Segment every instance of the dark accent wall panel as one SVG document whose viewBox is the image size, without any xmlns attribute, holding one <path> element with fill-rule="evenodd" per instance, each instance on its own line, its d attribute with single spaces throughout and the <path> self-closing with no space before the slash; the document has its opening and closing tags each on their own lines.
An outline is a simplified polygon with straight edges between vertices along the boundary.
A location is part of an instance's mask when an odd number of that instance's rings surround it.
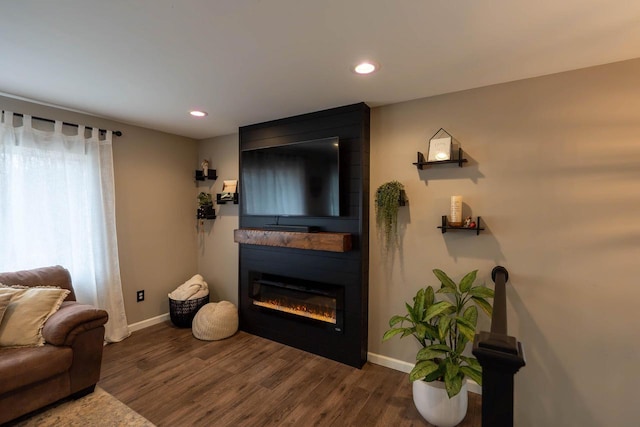
<svg viewBox="0 0 640 427">
<path fill-rule="evenodd" d="M 280 217 L 279 224 L 318 226 L 324 231 L 352 233 L 353 250 L 343 253 L 338 253 L 240 244 L 239 256 L 239 297 L 240 329 L 360 368 L 366 362 L 367 354 L 368 312 L 369 182 L 369 131 L 370 109 L 365 103 L 350 105 L 247 126 L 240 128 L 240 150 L 291 143 L 301 141 L 338 136 L 340 140 L 340 187 L 341 217 Z M 343 332 L 336 332 L 265 313 L 253 308 L 248 291 L 250 270 L 302 279 L 319 281 L 344 287 L 345 308 Z M 274 216 L 248 216 L 240 213 L 240 228 L 261 227 L 276 221 Z M 238 189 L 242 192 L 242 181 Z"/>
</svg>

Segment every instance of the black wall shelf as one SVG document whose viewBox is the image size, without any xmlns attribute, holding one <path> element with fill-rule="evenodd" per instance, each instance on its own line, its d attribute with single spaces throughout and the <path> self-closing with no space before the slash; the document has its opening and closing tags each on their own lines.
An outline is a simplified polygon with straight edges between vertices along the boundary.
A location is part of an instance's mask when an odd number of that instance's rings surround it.
<svg viewBox="0 0 640 427">
<path fill-rule="evenodd" d="M 447 215 L 443 215 L 442 218 L 442 225 L 437 227 L 441 230 L 443 234 L 450 230 L 476 231 L 476 235 L 479 235 L 481 230 L 485 230 L 485 228 L 481 226 L 481 218 L 479 215 L 476 220 L 476 226 L 474 227 L 452 226 L 448 225 Z"/>
<path fill-rule="evenodd" d="M 214 169 L 208 169 L 208 172 L 207 177 L 205 177 L 202 170 L 196 170 L 195 173 L 195 180 L 198 181 L 212 180 L 216 180 L 217 179 L 216 170 Z"/>
<path fill-rule="evenodd" d="M 229 203 L 238 204 L 239 199 L 239 195 L 237 192 L 232 194 L 232 198 L 227 197 L 223 198 L 223 194 L 221 193 L 217 193 L 216 196 L 216 203 L 219 204 L 224 204 Z"/>
<path fill-rule="evenodd" d="M 417 162 L 412 163 L 420 170 L 424 170 L 423 169 L 428 166 L 446 164 L 458 164 L 459 167 L 462 167 L 464 163 L 468 163 L 468 159 L 463 157 L 464 154 L 462 149 L 458 147 L 458 154 L 457 159 L 438 161 L 425 161 L 425 158 L 422 152 L 417 152 Z"/>
<path fill-rule="evenodd" d="M 407 205 L 408 201 L 405 190 L 401 190 L 401 192 L 399 202 L 399 206 L 402 207 Z"/>
<path fill-rule="evenodd" d="M 215 210 L 212 205 L 207 205 L 205 206 L 200 206 L 197 210 L 197 219 L 205 219 L 209 220 L 214 219 L 216 218 L 215 211 Z"/>
</svg>

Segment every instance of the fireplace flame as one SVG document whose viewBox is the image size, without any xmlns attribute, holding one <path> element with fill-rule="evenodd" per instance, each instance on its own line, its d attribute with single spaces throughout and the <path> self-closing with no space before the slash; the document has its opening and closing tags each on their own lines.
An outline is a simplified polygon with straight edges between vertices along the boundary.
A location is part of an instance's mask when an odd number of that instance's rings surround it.
<svg viewBox="0 0 640 427">
<path fill-rule="evenodd" d="M 322 321 L 328 323 L 337 324 L 336 315 L 336 310 L 328 307 L 319 307 L 311 305 L 297 304 L 292 304 L 291 302 L 284 299 L 267 299 L 262 301 L 253 299 L 253 304 L 258 306 L 267 308 L 316 320 Z"/>
</svg>

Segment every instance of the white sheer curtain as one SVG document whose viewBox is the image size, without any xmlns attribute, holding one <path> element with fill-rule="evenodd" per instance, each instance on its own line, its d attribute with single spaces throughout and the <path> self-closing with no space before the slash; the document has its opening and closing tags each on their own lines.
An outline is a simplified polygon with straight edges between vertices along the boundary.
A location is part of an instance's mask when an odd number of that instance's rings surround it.
<svg viewBox="0 0 640 427">
<path fill-rule="evenodd" d="M 13 113 L 4 111 L 0 127 L 0 271 L 11 271 L 60 264 L 70 271 L 78 301 L 103 308 L 110 313 L 104 340 L 111 342 L 120 341 L 129 335 L 123 300 L 117 249 L 112 148 L 112 132 L 108 131 L 104 139 L 100 139 L 98 129 L 93 129 L 91 138 L 85 138 L 85 127 L 79 126 L 77 134 L 70 136 L 62 133 L 62 122 L 56 121 L 53 133 L 32 128 L 30 116 L 23 116 L 22 126 L 14 127 Z"/>
</svg>

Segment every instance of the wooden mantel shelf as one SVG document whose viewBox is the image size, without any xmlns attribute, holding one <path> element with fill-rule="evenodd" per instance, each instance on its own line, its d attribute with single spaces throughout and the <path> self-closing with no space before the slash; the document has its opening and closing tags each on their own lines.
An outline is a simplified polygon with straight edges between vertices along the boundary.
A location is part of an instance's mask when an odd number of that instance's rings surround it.
<svg viewBox="0 0 640 427">
<path fill-rule="evenodd" d="M 290 248 L 327 251 L 336 252 L 343 252 L 350 251 L 352 247 L 351 233 L 322 232 L 309 233 L 303 232 L 279 231 L 258 229 L 253 228 L 234 229 L 234 240 L 236 243 L 256 245 L 284 247 Z"/>
</svg>

